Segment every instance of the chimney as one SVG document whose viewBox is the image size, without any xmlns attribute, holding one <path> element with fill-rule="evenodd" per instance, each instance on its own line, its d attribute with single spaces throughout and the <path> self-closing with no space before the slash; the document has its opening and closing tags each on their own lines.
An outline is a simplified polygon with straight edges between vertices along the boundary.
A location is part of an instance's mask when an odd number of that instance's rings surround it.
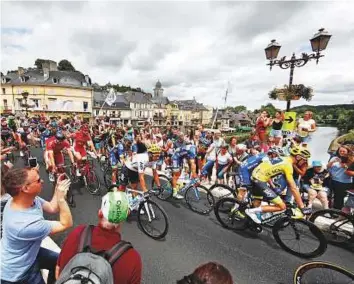
<svg viewBox="0 0 354 284">
<path fill-rule="evenodd" d="M 49 78 L 50 65 L 49 61 L 44 61 L 42 64 L 43 75 L 45 80 Z"/>
<path fill-rule="evenodd" d="M 18 67 L 18 75 L 21 76 L 24 74 L 25 70 L 23 67 Z"/>
<path fill-rule="evenodd" d="M 49 71 L 58 71 L 57 64 L 55 61 L 49 60 L 48 59 L 49 65 Z"/>
</svg>

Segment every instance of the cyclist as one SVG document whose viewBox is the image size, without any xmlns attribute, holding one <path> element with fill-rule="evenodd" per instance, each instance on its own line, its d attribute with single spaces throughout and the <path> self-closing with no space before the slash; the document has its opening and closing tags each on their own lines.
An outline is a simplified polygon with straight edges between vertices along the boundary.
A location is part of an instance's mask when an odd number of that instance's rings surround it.
<svg viewBox="0 0 354 284">
<path fill-rule="evenodd" d="M 7 121 L 5 120 L 1 122 L 1 139 L 7 147 L 8 146 L 12 146 L 14 139 L 14 135 L 12 130 L 8 125 Z"/>
<path fill-rule="evenodd" d="M 112 184 L 116 184 L 117 178 L 117 169 L 123 165 L 125 161 L 125 147 L 122 141 L 121 133 L 117 131 L 117 132 L 110 137 L 108 141 L 107 149 L 109 154 L 110 163 L 112 168 Z"/>
<path fill-rule="evenodd" d="M 144 172 L 146 168 L 151 168 L 153 172 L 153 177 L 156 184 L 159 189 L 161 187 L 160 182 L 156 168 L 157 162 L 161 153 L 161 148 L 155 144 L 151 144 L 147 150 L 147 152 L 141 153 L 137 153 L 133 156 L 131 161 L 126 161 L 125 165 L 123 166 L 120 179 L 120 183 L 119 190 L 124 191 L 129 182 L 133 190 L 137 190 L 138 183 L 139 183 L 144 193 L 148 192 L 145 181 L 145 176 Z M 137 196 L 133 193 L 133 197 Z"/>
<path fill-rule="evenodd" d="M 66 139 L 66 138 L 62 132 L 57 132 L 54 137 L 49 138 L 46 143 L 46 148 L 44 156 L 45 156 L 45 160 L 46 166 L 49 172 L 49 180 L 53 183 L 55 179 L 54 174 L 57 170 L 57 168 L 64 165 L 64 160 L 63 151 L 65 148 L 72 164 L 74 164 L 74 157 L 70 149 L 70 143 Z"/>
<path fill-rule="evenodd" d="M 195 161 L 196 155 L 196 149 L 195 145 L 186 145 L 183 143 L 181 143 L 181 136 L 184 137 L 184 135 L 180 133 L 179 139 L 176 141 L 175 146 L 175 151 L 171 158 L 172 160 L 172 168 L 173 174 L 172 181 L 173 193 L 173 197 L 177 199 L 181 199 L 184 197 L 178 193 L 177 184 L 179 178 L 181 174 L 181 172 L 183 165 L 184 159 L 187 159 L 191 172 L 191 178 L 195 178 L 197 177 L 196 170 L 196 165 Z"/>
<path fill-rule="evenodd" d="M 252 175 L 253 186 L 252 192 L 254 200 L 254 204 L 255 208 L 246 209 L 245 213 L 255 222 L 261 224 L 260 213 L 282 211 L 286 209 L 286 205 L 279 195 L 270 187 L 268 183 L 271 179 L 280 175 L 284 175 L 287 182 L 288 188 L 291 192 L 299 208 L 303 214 L 307 214 L 311 213 L 311 209 L 304 206 L 302 199 L 293 177 L 293 165 L 296 165 L 310 158 L 311 154 L 306 148 L 299 146 L 295 146 L 290 149 L 290 157 L 279 158 L 277 161 L 268 160 L 261 163 L 253 170 Z M 273 205 L 260 206 L 264 196 L 267 201 L 272 203 Z M 300 217 L 303 217 L 302 213 Z"/>
<path fill-rule="evenodd" d="M 201 135 L 199 137 L 199 141 L 197 149 L 197 157 L 198 169 L 200 169 L 201 170 L 204 166 L 206 161 L 205 156 L 206 158 L 206 153 L 212 143 L 212 137 L 211 132 L 204 132 L 205 136 Z"/>
<path fill-rule="evenodd" d="M 72 150 L 74 154 L 76 160 L 78 164 L 76 171 L 77 176 L 81 175 L 79 168 L 81 163 L 82 163 L 82 160 L 86 159 L 87 155 L 86 148 L 84 147 L 88 146 L 93 153 L 97 156 L 99 156 L 96 151 L 91 138 L 88 125 L 86 124 L 85 124 L 81 126 L 80 130 L 76 131 L 75 133 L 71 135 L 71 138 L 73 138 L 73 143 Z"/>
<path fill-rule="evenodd" d="M 29 146 L 30 134 L 31 133 L 30 130 L 29 125 L 27 122 L 23 122 L 21 128 L 18 128 L 17 133 L 17 138 L 20 148 L 20 156 L 23 157 L 24 155 L 23 151 L 23 149 L 24 151 L 28 144 Z"/>
</svg>

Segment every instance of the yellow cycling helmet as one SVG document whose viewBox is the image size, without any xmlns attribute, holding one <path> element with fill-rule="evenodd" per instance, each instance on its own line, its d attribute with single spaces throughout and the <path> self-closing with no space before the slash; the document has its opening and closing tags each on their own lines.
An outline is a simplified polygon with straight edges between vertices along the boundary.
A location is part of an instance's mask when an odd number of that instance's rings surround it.
<svg viewBox="0 0 354 284">
<path fill-rule="evenodd" d="M 156 154 L 160 154 L 162 150 L 161 149 L 157 144 L 151 144 L 148 148 L 147 150 L 149 154 L 150 153 L 151 153 L 155 155 Z"/>
<path fill-rule="evenodd" d="M 308 149 L 301 146 L 294 145 L 294 146 L 290 148 L 290 154 L 293 156 L 299 156 L 305 159 L 309 159 L 311 156 L 311 154 L 309 150 Z"/>
</svg>

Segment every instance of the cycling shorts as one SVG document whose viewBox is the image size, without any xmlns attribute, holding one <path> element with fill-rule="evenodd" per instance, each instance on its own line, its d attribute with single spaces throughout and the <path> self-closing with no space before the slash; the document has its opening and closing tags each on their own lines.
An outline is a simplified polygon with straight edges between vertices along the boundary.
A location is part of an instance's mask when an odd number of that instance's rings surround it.
<svg viewBox="0 0 354 284">
<path fill-rule="evenodd" d="M 118 167 L 118 166 L 120 163 L 120 159 L 118 155 L 119 155 L 117 151 L 113 150 L 112 149 L 109 153 L 109 157 L 111 166 L 113 169 Z"/>
<path fill-rule="evenodd" d="M 74 154 L 75 155 L 80 154 L 81 158 L 83 158 L 87 156 L 87 153 L 85 147 L 79 146 L 74 144 L 74 146 L 72 146 L 72 150 Z"/>
<path fill-rule="evenodd" d="M 269 186 L 267 182 L 264 182 L 255 180 L 254 179 L 253 184 L 251 191 L 254 199 L 263 200 L 271 202 L 275 200 L 278 196 L 278 194 L 271 188 Z"/>
<path fill-rule="evenodd" d="M 120 179 L 120 184 L 124 186 L 127 186 L 129 183 L 134 184 L 138 183 L 139 179 L 139 175 L 138 172 L 130 170 L 128 167 L 124 166 L 123 167 L 121 171 L 119 179 Z"/>
<path fill-rule="evenodd" d="M 172 170 L 173 172 L 177 172 L 181 171 L 181 170 L 183 166 L 183 157 L 172 156 Z"/>
</svg>

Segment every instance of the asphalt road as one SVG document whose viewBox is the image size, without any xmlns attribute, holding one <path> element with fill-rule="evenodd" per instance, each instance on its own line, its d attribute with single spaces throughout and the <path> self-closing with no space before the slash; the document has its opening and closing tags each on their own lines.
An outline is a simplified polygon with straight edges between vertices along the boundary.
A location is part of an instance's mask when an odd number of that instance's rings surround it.
<svg viewBox="0 0 354 284">
<path fill-rule="evenodd" d="M 211 261 L 216 261 L 226 266 L 232 273 L 235 283 L 264 283 L 268 284 L 277 283 L 292 283 L 292 275 L 297 266 L 307 261 L 296 257 L 282 250 L 274 240 L 270 231 L 266 229 L 260 234 L 256 235 L 250 232 L 235 232 L 226 230 L 220 226 L 213 213 L 208 216 L 202 216 L 192 212 L 184 206 L 183 201 L 169 202 L 158 201 L 168 214 L 170 225 L 170 229 L 164 241 L 156 241 L 143 234 L 138 227 L 136 221 L 132 220 L 122 226 L 122 233 L 125 240 L 132 242 L 133 246 L 140 252 L 143 260 L 143 283 L 155 284 L 162 283 L 172 283 L 193 271 L 199 264 Z M 90 196 L 83 188 L 75 197 L 77 207 L 72 210 L 74 221 L 74 226 L 81 224 L 97 224 L 97 212 L 100 206 L 100 196 Z M 354 258 L 353 249 L 329 246 L 325 254 L 316 259 L 332 262 L 354 271 Z M 41 196 L 47 200 L 51 199 L 53 190 L 48 180 L 47 175 L 42 166 L 41 175 L 45 182 Z M 60 245 L 68 233 L 62 233 L 52 238 L 60 247 Z M 41 154 L 40 149 L 35 149 L 31 152 L 40 158 Z M 57 216 L 47 216 L 48 220 L 58 218 Z M 23 161 L 18 161 L 15 165 L 21 165 Z"/>
</svg>

